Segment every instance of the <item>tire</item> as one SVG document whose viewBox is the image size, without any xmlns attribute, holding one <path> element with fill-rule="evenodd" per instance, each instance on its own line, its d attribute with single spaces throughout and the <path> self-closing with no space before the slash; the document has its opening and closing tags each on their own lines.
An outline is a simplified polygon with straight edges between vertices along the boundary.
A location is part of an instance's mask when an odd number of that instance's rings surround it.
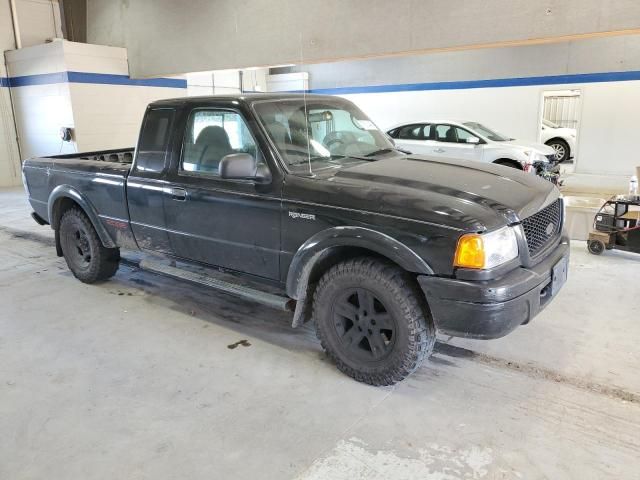
<svg viewBox="0 0 640 480">
<path fill-rule="evenodd" d="M 569 146 L 565 140 L 559 139 L 552 139 L 545 144 L 553 148 L 556 152 L 556 159 L 555 164 L 559 164 L 564 162 L 569 159 L 570 155 L 570 150 Z"/>
<path fill-rule="evenodd" d="M 595 239 L 597 240 L 589 240 L 587 245 L 588 249 L 589 252 L 595 255 L 599 255 L 602 254 L 606 247 L 604 243 L 600 240 Z"/>
<path fill-rule="evenodd" d="M 113 276 L 118 269 L 120 257 L 118 248 L 107 248 L 103 246 L 91 222 L 84 212 L 76 208 L 71 208 L 64 213 L 60 222 L 60 240 L 64 258 L 73 275 L 81 281 L 89 284 L 105 280 Z"/>
<path fill-rule="evenodd" d="M 392 385 L 405 378 L 418 368 L 425 358 L 431 354 L 435 341 L 435 328 L 425 300 L 413 278 L 397 266 L 367 257 L 362 257 L 337 264 L 328 270 L 319 281 L 313 297 L 313 315 L 316 325 L 316 331 L 323 348 L 339 370 L 359 381 L 377 386 Z"/>
</svg>

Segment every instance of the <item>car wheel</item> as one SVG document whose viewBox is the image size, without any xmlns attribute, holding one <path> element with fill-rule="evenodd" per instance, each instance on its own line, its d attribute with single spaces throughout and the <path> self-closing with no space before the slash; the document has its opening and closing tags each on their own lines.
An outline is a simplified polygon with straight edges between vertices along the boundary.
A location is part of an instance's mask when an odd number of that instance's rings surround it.
<svg viewBox="0 0 640 480">
<path fill-rule="evenodd" d="M 569 158 L 570 152 L 569 146 L 564 140 L 558 139 L 553 139 L 545 144 L 555 149 L 555 153 L 556 163 L 561 163 L 565 161 Z"/>
<path fill-rule="evenodd" d="M 602 254 L 606 247 L 605 246 L 604 242 L 600 241 L 602 240 L 589 240 L 587 245 L 588 249 L 589 252 L 595 255 L 599 255 Z"/>
<path fill-rule="evenodd" d="M 84 283 L 94 283 L 112 277 L 118 269 L 120 256 L 118 248 L 107 248 L 103 246 L 94 228 L 86 214 L 77 208 L 71 208 L 64 213 L 60 222 L 60 241 L 64 258 L 73 275 Z"/>
<path fill-rule="evenodd" d="M 435 328 L 422 293 L 409 274 L 394 265 L 370 258 L 365 257 L 339 263 L 328 270 L 320 280 L 314 294 L 313 311 L 317 334 L 324 349 L 340 370 L 359 381 L 374 385 L 391 385 L 403 379 L 417 369 L 424 359 L 431 354 L 435 341 Z"/>
</svg>

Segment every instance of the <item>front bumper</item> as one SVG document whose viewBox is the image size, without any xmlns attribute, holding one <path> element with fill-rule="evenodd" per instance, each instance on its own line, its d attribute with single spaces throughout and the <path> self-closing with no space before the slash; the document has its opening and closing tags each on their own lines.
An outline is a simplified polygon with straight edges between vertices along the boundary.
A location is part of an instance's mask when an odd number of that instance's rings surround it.
<svg viewBox="0 0 640 480">
<path fill-rule="evenodd" d="M 517 268 L 497 279 L 484 281 L 474 281 L 428 276 L 419 276 L 418 281 L 425 295 L 438 331 L 447 335 L 470 338 L 487 339 L 499 338 L 511 332 L 520 325 L 527 323 L 547 305 L 555 296 L 565 280 L 569 257 L 569 239 L 563 236 L 560 243 L 543 261 L 530 268 Z"/>
</svg>

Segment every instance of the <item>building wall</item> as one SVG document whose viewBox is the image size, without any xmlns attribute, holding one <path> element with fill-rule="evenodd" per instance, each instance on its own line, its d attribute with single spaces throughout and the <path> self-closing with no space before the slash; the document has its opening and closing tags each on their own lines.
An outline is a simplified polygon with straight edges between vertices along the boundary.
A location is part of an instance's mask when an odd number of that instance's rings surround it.
<svg viewBox="0 0 640 480">
<path fill-rule="evenodd" d="M 26 158 L 46 154 L 70 153 L 74 151 L 73 145 L 61 141 L 59 135 L 60 126 L 74 126 L 69 84 L 61 80 L 60 76 L 66 71 L 64 60 L 63 41 L 49 43 L 6 52 L 7 65 L 10 76 L 14 81 L 40 77 L 44 83 L 22 86 L 14 86 L 11 90 L 22 157 Z"/>
<path fill-rule="evenodd" d="M 527 0 L 494 0 L 488 1 L 450 0 L 446 2 L 431 0 L 323 0 L 191 0 L 187 2 L 171 0 L 138 1 L 124 0 L 87 0 L 88 42 L 125 47 L 129 49 L 132 76 L 166 75 L 175 73 L 300 63 L 316 63 L 342 59 L 415 53 L 427 50 L 548 41 L 579 35 L 604 35 L 623 30 L 640 29 L 640 3 L 636 0 L 554 0 L 542 2 Z"/>
<path fill-rule="evenodd" d="M 8 85 L 8 75 L 3 60 L 0 63 L 0 187 L 19 185 L 21 181 L 20 170 L 20 156 L 18 152 L 18 147 L 16 139 L 16 135 Z M 15 44 L 9 6 L 9 2 L 0 2 L 0 50 L 4 51 L 15 48 Z"/>
<path fill-rule="evenodd" d="M 62 29 L 62 23 L 60 11 L 60 6 L 58 0 L 15 0 L 19 25 L 22 47 L 38 45 L 55 38 L 63 38 Z"/>
<path fill-rule="evenodd" d="M 579 89 L 582 94 L 579 124 L 576 171 L 581 173 L 630 175 L 639 161 L 634 143 L 634 132 L 640 119 L 640 34 L 542 45 L 498 48 L 401 57 L 342 62 L 273 69 L 271 73 L 302 71 L 309 72 L 310 92 L 345 95 L 362 107 L 382 129 L 398 123 L 417 120 L 450 118 L 478 120 L 514 137 L 532 141 L 539 139 L 543 91 Z"/>
<path fill-rule="evenodd" d="M 186 81 L 179 79 L 159 79 L 133 80 L 129 78 L 126 49 L 60 41 L 25 48 L 6 53 L 14 102 L 19 139 L 23 157 L 48 155 L 134 146 L 136 141 L 143 113 L 149 102 L 160 99 L 186 95 Z M 61 127 L 73 128 L 73 142 L 62 142 L 58 134 Z"/>
<path fill-rule="evenodd" d="M 64 54 L 67 71 L 100 74 L 89 78 L 87 83 L 69 82 L 69 87 L 73 112 L 76 140 L 76 148 L 80 151 L 86 151 L 135 146 L 144 112 L 149 103 L 159 99 L 186 96 L 186 82 L 181 80 L 163 82 L 175 86 L 152 86 L 153 80 L 141 81 L 142 85 L 136 85 L 132 82 L 123 81 L 121 85 L 108 81 L 110 77 L 100 77 L 99 75 L 115 75 L 128 78 L 129 72 L 128 67 L 127 50 L 120 48 L 64 41 Z"/>
</svg>

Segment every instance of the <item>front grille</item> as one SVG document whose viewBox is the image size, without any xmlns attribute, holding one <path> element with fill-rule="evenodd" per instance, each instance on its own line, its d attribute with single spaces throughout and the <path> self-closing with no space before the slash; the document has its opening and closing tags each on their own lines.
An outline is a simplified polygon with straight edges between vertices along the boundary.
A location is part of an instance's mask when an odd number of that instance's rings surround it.
<svg viewBox="0 0 640 480">
<path fill-rule="evenodd" d="M 530 257 L 534 257 L 557 238 L 561 231 L 562 225 L 562 210 L 561 199 L 557 200 L 538 212 L 522 221 L 522 223 Z"/>
</svg>

